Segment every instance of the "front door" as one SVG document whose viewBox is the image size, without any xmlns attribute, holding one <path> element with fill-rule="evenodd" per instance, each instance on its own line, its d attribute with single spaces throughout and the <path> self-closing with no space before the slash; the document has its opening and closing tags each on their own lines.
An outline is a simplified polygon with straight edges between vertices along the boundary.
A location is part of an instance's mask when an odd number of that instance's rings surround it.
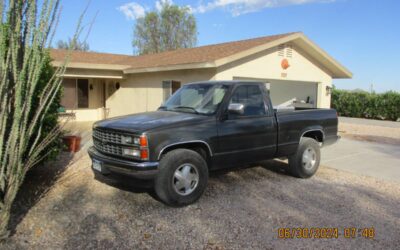
<svg viewBox="0 0 400 250">
<path fill-rule="evenodd" d="M 239 103 L 244 105 L 244 112 L 242 115 L 234 114 L 227 114 L 224 119 L 218 121 L 218 151 L 215 155 L 216 163 L 216 168 L 224 166 L 219 166 L 219 162 L 226 164 L 226 166 L 243 164 L 263 160 L 274 156 L 276 149 L 276 136 L 277 132 L 275 119 L 272 112 L 266 108 L 264 96 L 258 84 L 251 85 L 247 84 L 245 85 L 238 85 L 233 91 L 226 109 L 232 103 Z"/>
</svg>

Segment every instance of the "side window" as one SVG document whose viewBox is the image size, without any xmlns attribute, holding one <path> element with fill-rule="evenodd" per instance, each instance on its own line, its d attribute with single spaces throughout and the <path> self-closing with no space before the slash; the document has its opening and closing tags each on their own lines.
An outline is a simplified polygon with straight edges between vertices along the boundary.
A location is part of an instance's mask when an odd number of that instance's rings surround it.
<svg viewBox="0 0 400 250">
<path fill-rule="evenodd" d="M 63 95 L 61 99 L 61 105 L 68 109 L 84 108 L 88 108 L 89 106 L 89 80 L 87 79 L 71 79 L 65 78 L 62 84 L 64 91 Z"/>
<path fill-rule="evenodd" d="M 78 108 L 88 108 L 89 106 L 89 84 L 88 79 L 78 79 L 77 82 L 77 90 Z"/>
<path fill-rule="evenodd" d="M 236 88 L 231 98 L 230 103 L 239 103 L 244 105 L 244 114 L 240 116 L 253 116 L 266 115 L 265 105 L 264 102 L 264 98 L 259 86 L 255 85 L 244 85 Z"/>
</svg>

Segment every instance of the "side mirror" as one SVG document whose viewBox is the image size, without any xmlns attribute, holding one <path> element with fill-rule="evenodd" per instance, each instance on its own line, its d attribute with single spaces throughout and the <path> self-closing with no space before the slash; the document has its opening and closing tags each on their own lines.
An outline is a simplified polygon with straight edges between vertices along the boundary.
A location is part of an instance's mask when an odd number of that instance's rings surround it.
<svg viewBox="0 0 400 250">
<path fill-rule="evenodd" d="M 244 113 L 244 105 L 240 103 L 233 103 L 229 104 L 228 108 L 228 112 L 231 114 L 239 115 L 243 115 Z"/>
</svg>

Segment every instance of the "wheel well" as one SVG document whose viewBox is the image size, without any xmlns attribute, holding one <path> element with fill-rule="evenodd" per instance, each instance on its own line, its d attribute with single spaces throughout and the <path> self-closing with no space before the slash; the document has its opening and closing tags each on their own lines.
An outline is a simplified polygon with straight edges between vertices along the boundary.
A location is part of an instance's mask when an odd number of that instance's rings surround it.
<svg viewBox="0 0 400 250">
<path fill-rule="evenodd" d="M 193 142 L 195 143 L 189 143 L 179 144 L 168 147 L 164 150 L 162 152 L 159 158 L 161 159 L 163 155 L 164 155 L 173 150 L 178 149 L 187 149 L 192 150 L 196 152 L 202 156 L 206 161 L 208 165 L 209 165 L 211 158 L 210 152 L 208 146 L 203 143 Z"/>
<path fill-rule="evenodd" d="M 302 135 L 302 137 L 306 137 L 314 139 L 319 142 L 323 142 L 324 136 L 322 131 L 320 130 L 311 130 L 313 131 L 308 131 Z"/>
</svg>

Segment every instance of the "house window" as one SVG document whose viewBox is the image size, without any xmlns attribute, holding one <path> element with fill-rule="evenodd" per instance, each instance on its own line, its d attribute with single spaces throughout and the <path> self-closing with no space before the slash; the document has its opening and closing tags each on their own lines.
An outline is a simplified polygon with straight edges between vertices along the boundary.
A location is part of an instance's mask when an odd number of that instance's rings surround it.
<svg viewBox="0 0 400 250">
<path fill-rule="evenodd" d="M 172 80 L 167 80 L 169 81 L 164 81 L 162 82 L 163 92 L 163 100 L 164 102 L 181 87 L 181 82 Z"/>
<path fill-rule="evenodd" d="M 62 84 L 64 89 L 63 92 L 63 96 L 61 100 L 61 105 L 68 109 L 84 108 L 88 108 L 89 106 L 89 80 L 87 79 L 64 79 Z"/>
<path fill-rule="evenodd" d="M 88 108 L 89 106 L 89 102 L 88 98 L 89 92 L 89 86 L 88 79 L 78 79 L 77 82 L 77 90 L 78 108 Z"/>
</svg>

